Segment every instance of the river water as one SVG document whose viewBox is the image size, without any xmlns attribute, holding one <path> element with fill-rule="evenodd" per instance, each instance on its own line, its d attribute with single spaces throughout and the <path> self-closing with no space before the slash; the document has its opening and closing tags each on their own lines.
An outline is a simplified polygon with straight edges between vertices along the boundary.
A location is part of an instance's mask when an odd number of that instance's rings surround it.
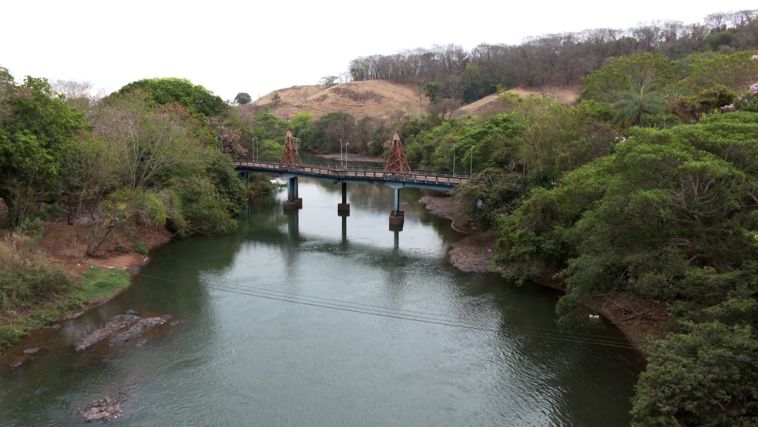
<svg viewBox="0 0 758 427">
<path fill-rule="evenodd" d="M 458 238 L 447 222 L 430 217 L 418 204 L 419 191 L 404 191 L 405 227 L 397 235 L 387 229 L 392 190 L 376 185 L 349 186 L 350 217 L 343 223 L 336 213 L 340 186 L 324 182 L 300 181 L 304 208 L 295 215 L 282 214 L 283 193 L 258 199 L 236 233 L 226 236 L 177 240 L 157 250 L 130 289 L 108 303 L 41 336 L 46 348 L 34 362 L 16 370 L 0 370 L 0 426 L 54 426 L 83 424 L 79 410 L 95 399 L 119 393 L 125 394 L 124 413 L 112 425 L 157 426 L 190 425 L 325 426 L 491 426 L 552 425 L 607 426 L 627 425 L 633 386 L 640 369 L 639 358 L 615 330 L 595 335 L 564 336 L 555 329 L 554 308 L 558 295 L 538 286 L 511 287 L 494 275 L 459 273 L 445 263 L 447 245 Z M 170 313 L 182 323 L 137 344 L 111 348 L 103 346 L 81 354 L 73 352 L 72 343 L 127 308 L 146 313 Z"/>
</svg>

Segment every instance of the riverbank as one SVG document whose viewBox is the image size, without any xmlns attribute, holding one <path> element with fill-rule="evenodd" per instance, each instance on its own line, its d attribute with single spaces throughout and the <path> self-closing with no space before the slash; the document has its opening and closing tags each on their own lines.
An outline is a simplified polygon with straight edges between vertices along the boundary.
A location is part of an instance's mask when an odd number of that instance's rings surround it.
<svg viewBox="0 0 758 427">
<path fill-rule="evenodd" d="M 582 302 L 589 310 L 602 316 L 619 329 L 635 348 L 644 353 L 642 344 L 649 337 L 662 336 L 673 320 L 672 315 L 663 303 L 656 301 L 644 300 L 625 293 L 617 293 L 593 297 Z M 424 196 L 418 201 L 433 215 L 450 220 L 452 228 L 468 235 L 464 238 L 452 244 L 447 256 L 450 264 L 460 271 L 483 273 L 503 273 L 502 268 L 494 265 L 493 259 L 495 247 L 496 235 L 495 230 L 479 231 L 465 226 L 469 218 L 459 213 L 456 199 L 452 197 Z M 535 283 L 565 293 L 565 285 L 553 279 L 551 274 L 546 274 L 544 280 L 536 280 Z"/>
<path fill-rule="evenodd" d="M 451 244 L 451 248 L 448 253 L 448 261 L 457 269 L 464 272 L 491 273 L 498 273 L 502 272 L 493 264 L 494 246 L 496 236 L 493 230 L 484 232 L 475 230 L 471 225 L 471 218 L 459 212 L 457 201 L 452 197 L 424 196 L 419 201 L 432 215 L 450 220 L 453 229 L 468 236 Z"/>
<path fill-rule="evenodd" d="M 109 301 L 130 286 L 132 276 L 150 260 L 146 253 L 172 240 L 167 230 L 144 227 L 138 227 L 130 233 L 113 233 L 102 243 L 95 256 L 86 255 L 88 237 L 91 231 L 92 224 L 79 224 L 69 225 L 57 222 L 43 222 L 38 236 L 31 238 L 18 235 L 2 236 L 6 263 L 12 257 L 25 260 L 34 273 L 46 272 L 59 283 L 53 295 L 40 304 L 30 304 L 20 309 L 0 311 L 0 355 L 18 343 L 33 330 L 51 325 L 59 321 L 77 317 L 92 308 Z M 43 280 L 53 280 L 43 275 Z"/>
</svg>

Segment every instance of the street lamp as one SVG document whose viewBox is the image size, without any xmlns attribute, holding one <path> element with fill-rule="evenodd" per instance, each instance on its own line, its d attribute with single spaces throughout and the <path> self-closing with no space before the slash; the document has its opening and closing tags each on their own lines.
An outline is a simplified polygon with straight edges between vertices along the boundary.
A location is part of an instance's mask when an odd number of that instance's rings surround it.
<svg viewBox="0 0 758 427">
<path fill-rule="evenodd" d="M 470 150 L 470 168 L 469 177 L 473 176 L 472 175 L 473 163 L 473 151 L 475 147 L 473 144 Z"/>
<path fill-rule="evenodd" d="M 348 163 L 347 154 L 349 143 L 349 142 L 345 144 L 345 151 L 344 168 L 347 170 Z"/>
<path fill-rule="evenodd" d="M 253 159 L 254 161 L 258 161 L 258 154 L 257 137 L 253 137 L 253 141 L 252 139 L 253 145 L 252 153 Z"/>
<path fill-rule="evenodd" d="M 344 164 L 343 155 L 343 141 L 340 137 L 339 142 L 340 140 L 340 168 L 342 168 Z"/>
<path fill-rule="evenodd" d="M 456 157 L 455 144 L 453 147 L 453 162 L 452 173 L 454 177 L 455 175 L 455 171 Z"/>
</svg>

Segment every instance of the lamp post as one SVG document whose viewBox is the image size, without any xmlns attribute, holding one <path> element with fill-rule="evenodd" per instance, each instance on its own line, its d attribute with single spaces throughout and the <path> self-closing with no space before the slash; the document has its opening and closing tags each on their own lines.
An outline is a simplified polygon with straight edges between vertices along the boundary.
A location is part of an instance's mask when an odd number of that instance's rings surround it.
<svg viewBox="0 0 758 427">
<path fill-rule="evenodd" d="M 455 175 L 455 171 L 456 159 L 456 155 L 455 146 L 453 146 L 453 162 L 452 173 L 454 177 Z"/>
<path fill-rule="evenodd" d="M 254 137 L 253 140 L 253 155 L 254 161 L 258 162 L 258 150 L 259 152 L 257 141 L 257 137 Z"/>
<path fill-rule="evenodd" d="M 340 137 L 339 142 L 340 140 L 340 168 L 342 168 L 344 163 L 343 156 L 343 141 Z"/>
<path fill-rule="evenodd" d="M 470 168 L 469 177 L 473 176 L 472 175 L 473 165 L 473 151 L 475 147 L 473 144 L 470 150 Z"/>
<path fill-rule="evenodd" d="M 345 145 L 345 153 L 344 158 L 345 156 L 344 163 L 344 168 L 347 170 L 348 163 L 347 154 L 349 143 L 348 141 Z"/>
</svg>

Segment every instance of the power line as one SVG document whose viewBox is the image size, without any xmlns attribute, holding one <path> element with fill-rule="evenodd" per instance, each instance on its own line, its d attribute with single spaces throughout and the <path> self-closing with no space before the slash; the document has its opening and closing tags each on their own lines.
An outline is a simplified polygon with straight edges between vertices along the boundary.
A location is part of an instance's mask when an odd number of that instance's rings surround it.
<svg viewBox="0 0 758 427">
<path fill-rule="evenodd" d="M 387 308 L 360 303 L 352 303 L 324 298 L 254 287 L 257 291 L 220 284 L 214 284 L 210 280 L 206 287 L 223 292 L 233 293 L 265 299 L 334 310 L 409 321 L 497 333 L 501 334 L 502 330 L 483 326 L 465 324 L 434 314 L 438 319 L 420 315 L 410 315 L 394 312 Z M 623 339 L 593 334 L 582 334 L 585 336 L 560 334 L 544 329 L 526 328 L 520 327 L 517 332 L 521 336 L 579 344 L 591 344 L 630 350 L 637 350 Z M 728 361 L 755 364 L 754 360 L 747 360 L 731 357 L 714 355 L 710 358 Z M 174 283 L 184 283 L 186 282 L 162 276 L 140 273 L 141 276 Z M 373 311 L 361 308 L 351 307 L 350 304 L 375 308 L 381 311 Z M 415 313 L 411 310 L 401 310 L 410 313 Z M 697 350 L 693 350 L 690 355 L 694 355 Z M 312 301 L 314 300 L 324 300 L 325 302 Z"/>
<path fill-rule="evenodd" d="M 349 303 L 321 298 L 322 302 L 315 299 L 318 297 L 310 297 L 299 295 L 278 295 L 274 290 L 254 290 L 230 286 L 222 284 L 206 283 L 207 287 L 215 290 L 266 299 L 314 307 L 395 319 L 445 326 L 496 333 L 501 333 L 503 330 L 483 326 L 467 324 L 437 315 L 433 317 L 416 314 L 412 311 L 403 310 L 407 313 L 397 312 L 385 308 L 364 304 L 359 304 L 369 308 L 351 306 Z M 574 343 L 591 344 L 627 349 L 635 349 L 630 344 L 615 337 L 609 337 L 596 335 L 592 336 L 580 336 L 559 334 L 551 331 L 525 328 L 519 328 L 517 333 L 522 336 Z M 160 280 L 180 282 L 172 279 L 143 273 L 142 276 L 154 278 Z"/>
<path fill-rule="evenodd" d="M 240 291 L 262 294 L 268 297 L 288 299 L 294 299 L 298 301 L 304 301 L 315 304 L 324 304 L 339 308 L 346 308 L 356 311 L 369 311 L 374 312 L 379 311 L 394 317 L 408 317 L 435 322 L 462 324 L 458 319 L 452 319 L 439 314 L 413 310 L 395 309 L 356 302 L 352 302 L 292 293 L 247 285 L 243 288 L 230 286 L 222 282 L 219 287 Z M 573 338 L 586 339 L 608 343 L 616 343 L 621 345 L 628 346 L 628 341 L 623 338 L 594 334 L 559 334 L 549 330 L 523 327 L 519 327 L 519 332 L 528 332 L 543 335 L 549 334 L 562 339 Z M 168 281 L 176 281 L 162 276 L 142 274 L 145 276 Z M 463 324 L 476 328 L 492 329 L 475 325 Z"/>
</svg>

